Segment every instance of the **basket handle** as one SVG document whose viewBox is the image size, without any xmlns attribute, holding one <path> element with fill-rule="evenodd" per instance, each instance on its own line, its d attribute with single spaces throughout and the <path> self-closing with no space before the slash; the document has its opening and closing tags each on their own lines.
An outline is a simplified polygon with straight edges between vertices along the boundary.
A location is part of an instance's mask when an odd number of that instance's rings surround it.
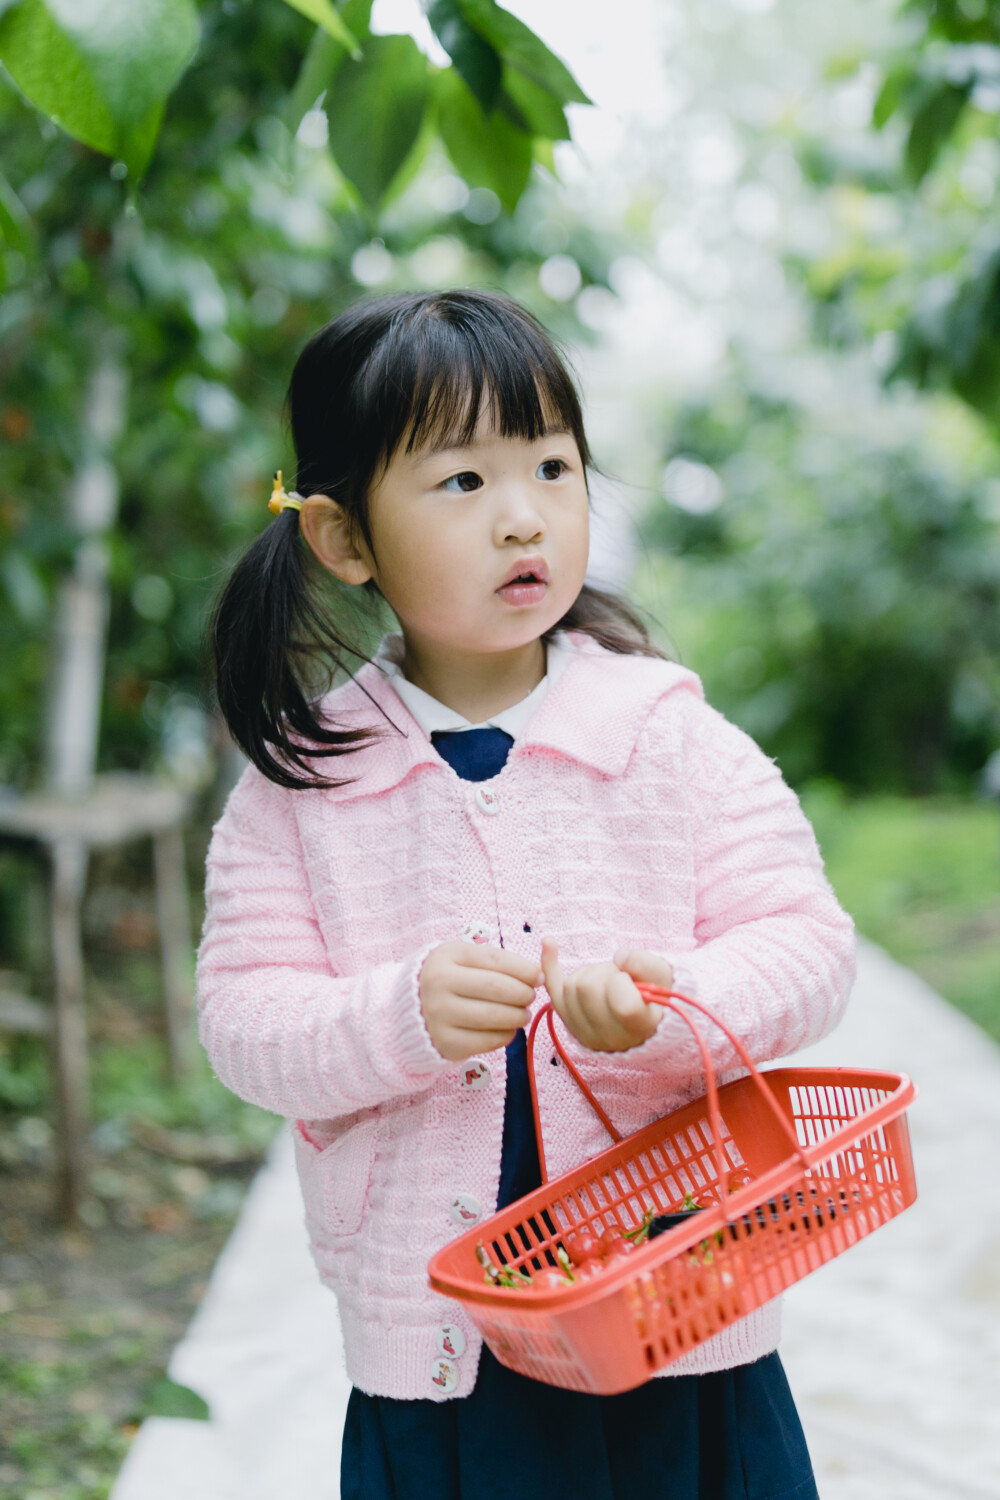
<svg viewBox="0 0 1000 1500">
<path fill-rule="evenodd" d="M 717 1015 L 702 1003 L 678 992 L 655 985 L 637 982 L 636 987 L 646 1004 L 657 1003 L 676 1014 L 690 1029 L 699 1049 L 705 1071 L 709 1118 L 713 1134 L 713 1147 L 720 1185 L 725 1181 L 727 1169 L 722 1146 L 722 1125 L 715 1069 L 700 1028 L 695 1021 L 677 1002 L 692 1006 L 717 1025 L 731 1042 L 799 1159 L 808 1170 L 810 1163 L 793 1129 L 743 1044 Z M 540 1168 L 543 1182 L 549 1181 L 543 1143 L 533 1060 L 535 1039 L 539 1024 L 544 1016 L 556 1052 L 608 1133 L 619 1144 L 623 1138 L 568 1055 L 555 1030 L 553 1004 L 549 1000 L 535 1013 L 527 1036 L 527 1061 Z"/>
</svg>

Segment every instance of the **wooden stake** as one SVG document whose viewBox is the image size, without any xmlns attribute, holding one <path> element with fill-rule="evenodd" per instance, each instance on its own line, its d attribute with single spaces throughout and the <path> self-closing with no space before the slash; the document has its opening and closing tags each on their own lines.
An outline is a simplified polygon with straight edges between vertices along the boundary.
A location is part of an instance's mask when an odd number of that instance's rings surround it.
<svg viewBox="0 0 1000 1500">
<path fill-rule="evenodd" d="M 192 974 L 193 962 L 183 840 L 179 827 L 171 827 L 154 835 L 154 860 L 156 879 L 156 892 L 165 992 L 167 1028 L 171 1073 L 175 1083 L 192 1074 L 197 1044 L 194 1022 Z"/>
<path fill-rule="evenodd" d="M 57 1132 L 57 1212 L 63 1223 L 79 1223 L 79 1207 L 86 1190 L 87 1146 L 90 1118 L 89 1077 L 80 913 L 88 860 L 86 845 L 75 838 L 58 839 L 52 846 L 52 922 L 55 1016 L 52 1055 L 59 1128 Z"/>
</svg>

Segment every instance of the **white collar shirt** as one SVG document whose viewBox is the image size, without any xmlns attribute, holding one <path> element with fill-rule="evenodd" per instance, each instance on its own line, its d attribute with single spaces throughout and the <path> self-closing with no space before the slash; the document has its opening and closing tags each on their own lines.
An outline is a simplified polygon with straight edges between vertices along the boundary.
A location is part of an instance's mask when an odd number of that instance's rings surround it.
<svg viewBox="0 0 1000 1500">
<path fill-rule="evenodd" d="M 375 664 L 385 672 L 398 696 L 428 737 L 438 731 L 451 731 L 491 727 L 499 728 L 516 740 L 548 692 L 573 657 L 574 649 L 559 631 L 546 646 L 546 675 L 526 697 L 482 722 L 474 724 L 408 680 L 402 673 L 404 644 L 401 632 L 392 632 L 384 636 L 373 659 Z"/>
</svg>

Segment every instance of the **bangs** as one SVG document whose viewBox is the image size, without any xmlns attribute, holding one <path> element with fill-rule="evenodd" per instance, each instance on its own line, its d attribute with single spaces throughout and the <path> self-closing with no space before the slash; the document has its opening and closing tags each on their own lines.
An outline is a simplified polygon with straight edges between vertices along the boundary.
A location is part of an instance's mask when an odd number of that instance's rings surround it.
<svg viewBox="0 0 1000 1500">
<path fill-rule="evenodd" d="M 462 447 L 472 443 L 480 419 L 485 417 L 492 433 L 532 442 L 552 431 L 568 431 L 573 435 L 585 465 L 590 464 L 579 401 L 573 382 L 546 332 L 521 308 L 501 296 L 479 293 L 467 297 L 455 291 L 398 311 L 358 372 L 356 391 L 357 407 L 376 416 L 378 439 L 377 467 L 383 471 L 399 448 L 408 453 L 425 448 Z"/>
</svg>

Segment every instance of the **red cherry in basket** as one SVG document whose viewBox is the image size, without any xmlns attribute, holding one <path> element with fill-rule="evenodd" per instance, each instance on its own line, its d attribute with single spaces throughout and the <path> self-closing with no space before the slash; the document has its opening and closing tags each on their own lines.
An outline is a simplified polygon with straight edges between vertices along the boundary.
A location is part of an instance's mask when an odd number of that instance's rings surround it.
<svg viewBox="0 0 1000 1500">
<path fill-rule="evenodd" d="M 753 1181 L 752 1175 L 747 1168 L 743 1167 L 730 1172 L 728 1180 L 728 1191 L 732 1193 L 736 1192 L 748 1185 Z"/>
<path fill-rule="evenodd" d="M 581 1229 L 570 1232 L 565 1239 L 565 1247 L 574 1265 L 581 1266 L 590 1260 L 600 1257 L 602 1248 L 600 1239 L 589 1230 Z"/>
<path fill-rule="evenodd" d="M 603 1274 L 604 1268 L 604 1262 L 597 1258 L 587 1259 L 577 1270 L 576 1273 L 578 1280 L 588 1280 Z"/>
<path fill-rule="evenodd" d="M 605 1264 L 610 1263 L 632 1254 L 639 1248 L 634 1242 L 623 1238 L 609 1240 L 606 1246 L 604 1257 Z"/>
</svg>

